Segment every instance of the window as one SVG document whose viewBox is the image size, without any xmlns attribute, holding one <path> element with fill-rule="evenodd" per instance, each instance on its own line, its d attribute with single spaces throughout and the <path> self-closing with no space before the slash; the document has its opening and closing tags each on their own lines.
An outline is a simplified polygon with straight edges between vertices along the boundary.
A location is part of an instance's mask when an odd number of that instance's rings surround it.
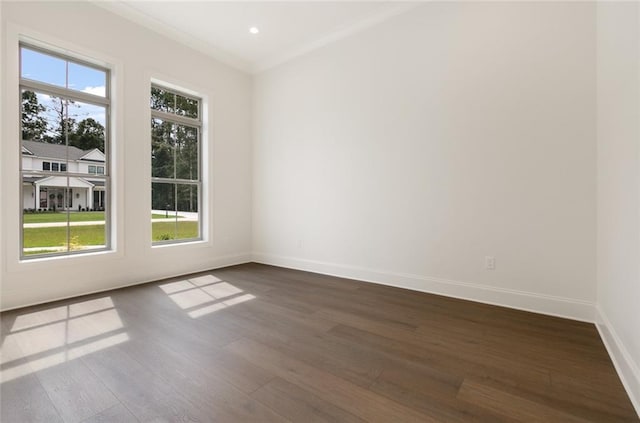
<svg viewBox="0 0 640 423">
<path fill-rule="evenodd" d="M 97 174 L 97 169 L 95 165 L 89 165 L 88 168 L 88 173 L 91 174 Z"/>
<path fill-rule="evenodd" d="M 110 249 L 110 214 L 107 206 L 110 198 L 109 127 L 110 96 L 109 91 L 109 70 L 84 61 L 25 44 L 20 44 L 21 140 L 23 153 L 20 168 L 22 180 L 21 187 L 22 230 L 21 247 L 23 258 L 73 254 Z M 90 152 L 102 169 L 91 174 L 80 165 L 81 158 Z M 86 226 L 78 225 L 83 221 L 97 222 Z"/>
<path fill-rule="evenodd" d="M 62 172 L 66 172 L 67 170 L 67 165 L 66 163 L 46 162 L 42 162 L 42 170 L 45 171 L 51 171 L 55 172 L 59 171 Z"/>
<path fill-rule="evenodd" d="M 201 163 L 201 100 L 192 96 L 154 85 L 151 89 L 150 104 L 151 109 L 152 193 L 152 240 L 154 244 L 169 243 L 202 239 L 201 220 L 201 200 L 202 186 Z"/>
</svg>

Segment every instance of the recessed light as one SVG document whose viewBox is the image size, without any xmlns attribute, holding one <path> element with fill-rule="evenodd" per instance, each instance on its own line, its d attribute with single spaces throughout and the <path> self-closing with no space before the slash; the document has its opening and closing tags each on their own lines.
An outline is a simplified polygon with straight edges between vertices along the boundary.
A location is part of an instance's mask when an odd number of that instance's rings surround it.
<svg viewBox="0 0 640 423">
<path fill-rule="evenodd" d="M 256 27 L 254 26 L 249 28 L 249 32 L 254 35 L 259 33 L 259 29 Z"/>
</svg>

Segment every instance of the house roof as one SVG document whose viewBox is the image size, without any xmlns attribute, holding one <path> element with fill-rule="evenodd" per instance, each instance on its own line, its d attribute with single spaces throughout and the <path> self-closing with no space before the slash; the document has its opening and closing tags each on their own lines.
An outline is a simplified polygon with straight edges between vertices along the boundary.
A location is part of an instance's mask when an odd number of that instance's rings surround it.
<svg viewBox="0 0 640 423">
<path fill-rule="evenodd" d="M 105 187 L 105 180 L 94 180 L 89 178 L 71 177 L 69 179 L 70 182 L 69 187 L 84 187 L 89 185 L 93 185 L 95 187 Z M 61 177 L 67 179 L 63 176 L 24 176 L 22 179 L 24 184 L 33 184 L 37 182 L 41 183 L 44 186 L 52 186 L 49 184 L 45 182 Z M 80 184 L 76 182 L 74 181 L 80 181 Z"/>
<path fill-rule="evenodd" d="M 79 160 L 94 150 L 99 151 L 95 149 L 91 150 L 82 150 L 76 147 L 57 144 L 46 143 L 42 142 L 23 140 L 23 149 L 25 149 L 34 156 L 65 160 Z"/>
</svg>

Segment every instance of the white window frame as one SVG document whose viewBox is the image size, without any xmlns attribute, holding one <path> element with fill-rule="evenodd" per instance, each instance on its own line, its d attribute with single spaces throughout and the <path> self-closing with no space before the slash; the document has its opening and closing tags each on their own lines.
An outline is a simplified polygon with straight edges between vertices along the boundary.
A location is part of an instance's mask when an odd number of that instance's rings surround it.
<svg viewBox="0 0 640 423">
<path fill-rule="evenodd" d="M 72 100 L 105 107 L 105 149 L 104 153 L 106 160 L 104 174 L 97 176 L 104 180 L 106 192 L 105 197 L 106 205 L 110 204 L 113 197 L 112 188 L 112 177 L 110 169 L 112 167 L 110 150 L 111 132 L 111 69 L 107 67 L 98 65 L 84 59 L 61 53 L 52 49 L 42 47 L 30 42 L 21 40 L 18 44 L 19 59 L 18 88 L 20 95 L 24 89 Z M 42 82 L 22 77 L 22 47 L 70 62 L 105 72 L 105 93 L 104 97 Z M 106 251 L 112 251 L 112 224 L 111 207 L 106 207 L 104 211 L 105 225 L 105 247 L 86 250 L 67 251 L 52 253 L 28 255 L 24 255 L 24 230 L 23 207 L 20 208 L 19 258 L 23 261 L 34 260 L 51 257 L 79 256 Z M 20 154 L 19 167 L 20 198 L 23 198 L 23 178 L 25 172 L 22 167 L 22 154 Z M 49 171 L 42 170 L 38 173 L 48 176 L 54 176 L 61 172 L 52 170 L 52 161 Z M 19 123 L 20 144 L 22 145 L 22 121 L 20 118 Z M 69 176 L 87 177 L 87 174 L 74 174 L 65 172 Z M 69 225 L 67 225 L 67 246 L 70 241 L 70 234 Z M 20 117 L 22 110 L 22 101 L 18 105 Z"/>
<path fill-rule="evenodd" d="M 150 106 L 150 115 L 151 119 L 158 119 L 176 124 L 192 127 L 197 129 L 198 155 L 198 180 L 188 180 L 175 178 L 175 173 L 173 178 L 155 177 L 151 175 L 151 188 L 154 183 L 161 183 L 189 185 L 193 185 L 197 187 L 198 197 L 197 201 L 198 205 L 198 236 L 194 238 L 177 239 L 156 241 L 152 240 L 152 247 L 167 246 L 185 244 L 204 241 L 204 228 L 203 209 L 204 203 L 203 198 L 205 197 L 203 179 L 203 164 L 202 159 L 204 150 L 203 145 L 204 138 L 203 133 L 204 122 L 203 121 L 204 99 L 202 95 L 194 95 L 183 89 L 173 87 L 173 84 L 166 84 L 154 81 L 150 84 L 149 97 L 152 89 L 160 89 L 178 95 L 197 100 L 198 102 L 198 118 L 193 118 L 154 109 Z M 152 133 L 150 132 L 149 142 L 152 143 Z M 151 234 L 154 232 L 151 226 Z M 152 172 L 151 166 L 149 171 Z"/>
</svg>

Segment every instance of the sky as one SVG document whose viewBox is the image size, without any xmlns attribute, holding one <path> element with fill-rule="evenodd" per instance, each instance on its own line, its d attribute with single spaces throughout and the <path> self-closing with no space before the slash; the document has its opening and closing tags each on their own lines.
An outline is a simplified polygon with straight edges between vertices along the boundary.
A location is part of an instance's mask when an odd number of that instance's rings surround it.
<svg viewBox="0 0 640 423">
<path fill-rule="evenodd" d="M 85 92 L 104 97 L 106 84 L 106 73 L 100 70 L 69 62 L 68 69 L 68 87 L 67 83 L 67 65 L 65 60 L 28 49 L 23 47 L 21 51 L 21 77 L 61 87 L 66 87 L 70 89 Z M 105 107 L 84 103 L 77 102 L 69 108 L 69 115 L 78 122 L 88 117 L 93 118 L 105 126 Z M 51 97 L 45 94 L 37 93 L 38 101 L 45 106 L 50 106 L 52 102 Z"/>
</svg>

